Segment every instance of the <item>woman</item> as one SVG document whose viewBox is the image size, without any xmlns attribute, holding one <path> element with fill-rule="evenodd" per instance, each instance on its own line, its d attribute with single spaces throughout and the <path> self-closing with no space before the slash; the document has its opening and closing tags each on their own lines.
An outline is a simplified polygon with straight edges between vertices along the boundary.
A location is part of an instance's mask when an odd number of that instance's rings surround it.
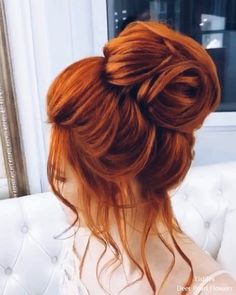
<svg viewBox="0 0 236 295">
<path fill-rule="evenodd" d="M 215 66 L 206 51 L 195 40 L 174 31 L 162 23 L 135 21 L 127 26 L 117 37 L 109 41 L 104 47 L 104 56 L 88 57 L 72 64 L 56 77 L 49 89 L 47 99 L 48 122 L 52 124 L 50 148 L 48 160 L 48 178 L 52 190 L 61 201 L 73 229 L 76 228 L 73 243 L 65 244 L 64 260 L 62 264 L 65 274 L 61 283 L 61 294 L 171 294 L 236 294 L 235 281 L 218 263 L 202 250 L 188 237 L 181 231 L 171 209 L 170 192 L 181 183 L 189 169 L 194 156 L 195 130 L 201 127 L 208 114 L 215 110 L 220 101 L 220 88 Z M 219 288 L 224 288 L 223 293 L 219 293 Z"/>
</svg>

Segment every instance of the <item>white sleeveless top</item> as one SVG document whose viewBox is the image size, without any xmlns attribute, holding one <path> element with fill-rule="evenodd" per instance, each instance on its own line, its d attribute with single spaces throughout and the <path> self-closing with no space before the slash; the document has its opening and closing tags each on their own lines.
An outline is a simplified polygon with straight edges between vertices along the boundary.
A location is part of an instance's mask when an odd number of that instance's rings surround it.
<svg viewBox="0 0 236 295">
<path fill-rule="evenodd" d="M 61 279 L 59 283 L 59 295 L 88 295 L 90 294 L 86 287 L 79 278 L 79 268 L 77 264 L 77 258 L 73 250 L 73 239 L 66 239 L 64 242 L 61 262 L 59 266 L 62 270 L 62 274 Z M 205 277 L 205 279 L 196 287 L 191 295 L 199 295 L 206 285 L 216 277 L 220 275 L 225 273 L 230 274 L 227 270 L 222 269 L 212 273 Z"/>
<path fill-rule="evenodd" d="M 59 284 L 59 294 L 57 295 L 89 295 L 88 291 L 79 278 L 78 267 L 76 261 L 77 263 L 77 258 L 73 250 L 73 245 L 75 240 L 74 237 L 70 238 L 68 238 L 63 241 L 62 257 L 59 267 L 62 271 L 62 275 Z M 86 229 L 85 232 L 87 232 Z"/>
</svg>

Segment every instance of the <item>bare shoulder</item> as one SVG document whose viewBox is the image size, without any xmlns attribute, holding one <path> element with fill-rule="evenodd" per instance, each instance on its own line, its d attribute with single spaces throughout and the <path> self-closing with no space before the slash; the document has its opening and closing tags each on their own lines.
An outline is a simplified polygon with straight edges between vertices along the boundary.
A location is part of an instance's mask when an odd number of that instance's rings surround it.
<svg viewBox="0 0 236 295">
<path fill-rule="evenodd" d="M 190 258 L 193 267 L 194 273 L 194 280 L 195 282 L 194 287 L 197 288 L 201 283 L 207 277 L 215 272 L 219 271 L 223 268 L 210 254 L 199 247 L 192 239 L 184 235 L 179 237 L 179 243 L 187 256 Z M 236 295 L 236 282 L 230 274 L 226 273 L 222 273 L 211 279 L 202 289 L 199 295 Z"/>
<path fill-rule="evenodd" d="M 205 250 L 204 250 L 197 245 L 191 238 L 183 233 L 182 235 L 178 234 L 177 238 L 180 246 L 183 250 L 184 252 L 191 261 L 196 276 L 201 277 L 207 276 L 207 274 L 213 273 L 213 272 L 223 268 L 222 267 L 213 257 L 212 257 L 210 253 Z"/>
<path fill-rule="evenodd" d="M 228 274 L 221 274 L 213 279 L 205 285 L 199 295 L 236 295 L 236 281 Z"/>
</svg>

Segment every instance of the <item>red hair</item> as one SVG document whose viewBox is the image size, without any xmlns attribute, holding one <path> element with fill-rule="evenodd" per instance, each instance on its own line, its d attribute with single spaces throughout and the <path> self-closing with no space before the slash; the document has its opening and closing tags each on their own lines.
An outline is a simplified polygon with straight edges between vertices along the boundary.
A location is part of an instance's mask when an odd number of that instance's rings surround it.
<svg viewBox="0 0 236 295">
<path fill-rule="evenodd" d="M 194 40 L 162 24 L 151 21 L 136 21 L 131 23 L 115 38 L 106 43 L 104 47 L 104 56 L 88 57 L 72 64 L 56 77 L 48 90 L 47 99 L 48 122 L 52 124 L 50 147 L 48 161 L 48 179 L 52 189 L 62 202 L 73 210 L 77 216 L 72 226 L 79 220 L 78 207 L 82 211 L 87 225 L 95 236 L 103 243 L 106 251 L 108 244 L 112 246 L 117 260 L 122 256 L 120 250 L 111 236 L 108 222 L 110 215 L 114 214 L 123 246 L 130 259 L 134 262 L 141 272 L 141 278 L 146 275 L 155 295 L 156 287 L 146 258 L 145 247 L 151 228 L 159 221 L 164 222 L 179 253 L 189 265 L 191 271 L 185 286 L 189 287 L 193 281 L 193 270 L 191 262 L 178 245 L 173 233 L 182 232 L 173 214 L 170 201 L 170 191 L 181 183 L 189 169 L 194 156 L 194 130 L 200 128 L 208 114 L 216 109 L 220 101 L 220 87 L 214 63 L 204 48 Z M 133 213 L 141 204 L 146 206 L 149 213 L 143 228 L 141 248 L 143 267 L 135 260 L 129 248 L 126 233 L 126 221 L 128 208 Z M 55 170 L 60 166 L 62 156 L 73 168 L 83 195 L 74 195 L 75 204 L 71 204 L 61 193 Z M 137 203 L 130 187 L 131 179 L 136 179 L 140 186 L 142 200 Z M 157 235 L 173 254 L 173 261 L 164 282 L 175 264 L 174 251 L 157 230 Z M 99 210 L 95 218 L 91 211 L 91 203 L 99 204 Z"/>
</svg>

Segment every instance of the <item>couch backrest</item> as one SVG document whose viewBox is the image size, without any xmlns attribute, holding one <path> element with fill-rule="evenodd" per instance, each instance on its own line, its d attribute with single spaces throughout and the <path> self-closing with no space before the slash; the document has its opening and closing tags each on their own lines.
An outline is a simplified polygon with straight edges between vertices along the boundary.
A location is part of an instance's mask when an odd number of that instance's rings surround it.
<svg viewBox="0 0 236 295">
<path fill-rule="evenodd" d="M 58 284 L 60 273 L 57 267 L 61 257 L 62 241 L 53 237 L 61 232 L 68 226 L 64 213 L 61 209 L 59 201 L 50 193 L 37 194 L 18 198 L 8 199 L 0 201 L 0 294 L 11 295 L 27 295 L 31 294 L 58 295 Z"/>
<path fill-rule="evenodd" d="M 236 236 L 235 232 L 236 224 L 236 162 L 223 163 L 196 167 L 191 168 L 180 186 L 175 191 L 171 193 L 172 197 L 172 204 L 175 215 L 184 232 L 190 236 L 200 247 L 206 251 L 213 257 L 236 278 Z"/>
</svg>

